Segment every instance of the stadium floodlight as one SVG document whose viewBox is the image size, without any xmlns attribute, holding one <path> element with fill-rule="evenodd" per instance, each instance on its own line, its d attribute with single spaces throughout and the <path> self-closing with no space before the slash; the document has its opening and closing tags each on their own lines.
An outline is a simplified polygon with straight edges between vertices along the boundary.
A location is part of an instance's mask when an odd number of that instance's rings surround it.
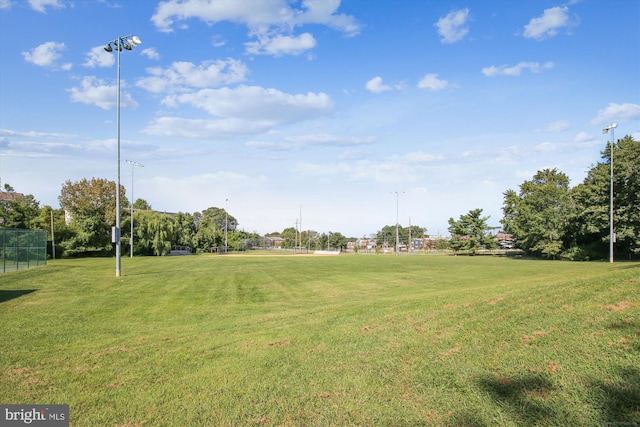
<svg viewBox="0 0 640 427">
<path fill-rule="evenodd" d="M 120 107 L 121 109 L 120 94 L 121 83 L 120 74 L 120 52 L 125 48 L 131 49 L 132 41 L 136 45 L 141 43 L 140 37 L 132 35 L 120 36 L 108 42 L 104 49 L 108 52 L 112 52 L 114 49 L 118 51 L 117 60 L 117 98 L 116 102 L 117 116 L 116 124 L 117 128 L 117 173 L 116 196 L 116 224 L 112 234 L 112 240 L 115 244 L 116 252 L 116 277 L 121 277 L 121 266 L 120 217 L 120 170 L 121 166 L 120 149 L 121 144 L 120 139 Z M 114 47 L 111 47 L 112 43 Z"/>
<path fill-rule="evenodd" d="M 610 223 L 609 262 L 612 263 L 614 262 L 614 244 L 616 239 L 614 229 L 614 157 L 614 145 L 615 141 L 614 136 L 614 130 L 617 126 L 617 123 L 613 123 L 603 129 L 603 134 L 607 134 L 611 130 L 610 158 Z"/>
</svg>

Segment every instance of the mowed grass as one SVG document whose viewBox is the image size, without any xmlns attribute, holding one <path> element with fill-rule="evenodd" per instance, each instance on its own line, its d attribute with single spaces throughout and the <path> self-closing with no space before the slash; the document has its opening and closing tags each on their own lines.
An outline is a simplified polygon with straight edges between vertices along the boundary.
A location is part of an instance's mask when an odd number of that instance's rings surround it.
<svg viewBox="0 0 640 427">
<path fill-rule="evenodd" d="M 123 278 L 114 278 L 114 259 L 90 259 L 55 261 L 42 268 L 0 275 L 0 403 L 69 403 L 72 426 L 330 426 L 341 425 L 378 426 L 465 425 L 469 426 L 574 425 L 638 425 L 640 421 L 640 263 L 574 263 L 508 259 L 499 257 L 357 255 L 304 257 L 205 256 L 123 259 Z"/>
</svg>

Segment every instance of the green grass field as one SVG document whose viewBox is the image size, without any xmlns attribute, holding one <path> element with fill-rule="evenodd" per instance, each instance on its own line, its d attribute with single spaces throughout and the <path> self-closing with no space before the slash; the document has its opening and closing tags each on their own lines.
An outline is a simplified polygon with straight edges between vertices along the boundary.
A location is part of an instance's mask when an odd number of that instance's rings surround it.
<svg viewBox="0 0 640 427">
<path fill-rule="evenodd" d="M 575 263 L 485 257 L 360 255 L 309 257 L 203 256 L 123 259 L 123 278 L 114 278 L 114 259 L 55 260 L 44 267 L 0 275 L 0 403 L 69 403 L 72 426 L 441 426 L 499 426 L 546 425 L 569 426 L 640 426 L 640 263 Z"/>
</svg>

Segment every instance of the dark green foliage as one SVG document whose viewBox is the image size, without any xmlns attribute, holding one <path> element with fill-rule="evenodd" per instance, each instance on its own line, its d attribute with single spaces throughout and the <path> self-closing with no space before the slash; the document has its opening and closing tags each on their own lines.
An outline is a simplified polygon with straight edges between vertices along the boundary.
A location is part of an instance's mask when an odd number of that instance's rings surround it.
<svg viewBox="0 0 640 427">
<path fill-rule="evenodd" d="M 494 237 L 489 234 L 491 227 L 488 226 L 487 221 L 490 216 L 482 217 L 482 209 L 473 209 L 467 214 L 461 215 L 459 220 L 457 221 L 452 218 L 449 219 L 449 231 L 452 237 L 451 244 L 451 248 L 455 251 L 466 251 L 472 254 L 476 254 L 481 249 L 493 249 L 497 247 L 497 243 Z"/>
</svg>

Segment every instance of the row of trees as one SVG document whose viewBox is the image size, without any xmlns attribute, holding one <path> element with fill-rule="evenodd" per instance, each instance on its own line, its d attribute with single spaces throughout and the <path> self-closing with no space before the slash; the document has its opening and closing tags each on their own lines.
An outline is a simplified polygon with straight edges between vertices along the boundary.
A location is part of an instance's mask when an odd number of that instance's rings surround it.
<svg viewBox="0 0 640 427">
<path fill-rule="evenodd" d="M 115 182 L 99 178 L 74 182 L 68 181 L 63 184 L 59 198 L 61 208 L 55 210 L 49 206 L 39 208 L 39 202 L 31 195 L 21 195 L 17 197 L 7 197 L 0 205 L 0 225 L 9 228 L 42 229 L 52 230 L 55 237 L 57 256 L 102 256 L 114 254 L 111 229 L 115 222 Z M 133 254 L 138 255 L 166 255 L 174 247 L 188 247 L 197 252 L 220 251 L 227 247 L 240 250 L 266 246 L 266 239 L 258 234 L 239 230 L 237 219 L 221 208 L 211 207 L 201 212 L 189 213 L 171 213 L 154 211 L 149 203 L 143 199 L 137 199 L 131 206 L 122 186 L 120 195 L 122 207 L 121 219 L 123 254 L 131 252 L 132 217 L 133 213 Z M 271 233 L 264 237 L 278 237 L 283 239 L 278 246 L 287 249 L 346 249 L 348 238 L 338 232 L 320 233 L 313 231 L 299 231 L 292 227 L 279 232 Z M 5 192 L 18 195 L 11 186 L 5 185 Z"/>
<path fill-rule="evenodd" d="M 504 193 L 503 216 L 502 224 L 505 230 L 514 235 L 520 247 L 533 255 L 549 258 L 565 257 L 569 259 L 601 259 L 607 257 L 610 239 L 610 223 L 611 183 L 613 180 L 614 223 L 614 238 L 616 258 L 627 259 L 638 254 L 640 249 L 640 143 L 627 136 L 612 145 L 608 144 L 602 154 L 603 161 L 591 167 L 585 180 L 573 188 L 569 187 L 569 178 L 563 173 L 555 169 L 546 169 L 538 172 L 532 179 L 521 184 L 519 191 L 509 190 Z"/>
<path fill-rule="evenodd" d="M 638 254 L 640 249 L 640 144 L 628 136 L 605 148 L 602 154 L 603 161 L 591 167 L 584 182 L 571 189 L 567 175 L 555 169 L 539 170 L 533 178 L 521 184 L 518 191 L 508 189 L 504 194 L 502 226 L 504 231 L 514 237 L 517 246 L 531 255 L 547 258 L 586 259 L 602 259 L 607 257 L 609 244 L 609 219 L 611 155 L 615 158 L 613 172 L 615 214 L 616 257 L 625 259 Z M 4 197 L 0 205 L 0 225 L 4 227 L 53 230 L 58 254 L 62 253 L 67 256 L 112 255 L 111 228 L 115 223 L 115 182 L 97 178 L 63 183 L 59 200 L 61 208 L 41 207 L 34 196 Z M 187 246 L 196 251 L 206 251 L 227 246 L 237 249 L 246 249 L 265 245 L 265 238 L 239 229 L 237 219 L 221 208 L 211 207 L 201 212 L 169 214 L 154 211 L 144 199 L 137 199 L 131 207 L 121 186 L 123 253 L 130 251 L 131 217 L 133 212 L 133 253 L 140 255 L 166 255 L 173 246 Z M 480 248 L 492 249 L 497 245 L 482 209 L 473 209 L 456 220 L 449 218 L 450 249 L 476 253 Z M 282 248 L 345 249 L 349 239 L 338 232 L 322 233 L 298 230 L 292 227 L 266 235 L 282 238 Z M 387 225 L 370 238 L 379 246 L 396 244 L 396 225 Z M 409 242 L 411 238 L 427 237 L 426 227 L 414 226 L 398 228 L 400 242 Z M 14 189 L 5 183 L 4 193 L 14 193 Z"/>
<path fill-rule="evenodd" d="M 613 181 L 615 257 L 621 259 L 629 259 L 640 254 L 640 143 L 627 136 L 612 145 L 608 144 L 602 154 L 603 161 L 591 167 L 585 180 L 571 189 L 568 176 L 556 169 L 545 169 L 537 172 L 532 179 L 521 183 L 519 191 L 507 190 L 504 194 L 502 226 L 505 232 L 513 235 L 517 246 L 533 256 L 552 259 L 561 258 L 576 260 L 603 259 L 608 257 L 610 240 L 611 186 Z M 497 242 L 488 236 L 487 217 L 482 217 L 482 210 L 476 209 L 456 221 L 452 217 L 449 221 L 453 248 L 475 252 L 480 247 L 493 248 Z"/>
</svg>

